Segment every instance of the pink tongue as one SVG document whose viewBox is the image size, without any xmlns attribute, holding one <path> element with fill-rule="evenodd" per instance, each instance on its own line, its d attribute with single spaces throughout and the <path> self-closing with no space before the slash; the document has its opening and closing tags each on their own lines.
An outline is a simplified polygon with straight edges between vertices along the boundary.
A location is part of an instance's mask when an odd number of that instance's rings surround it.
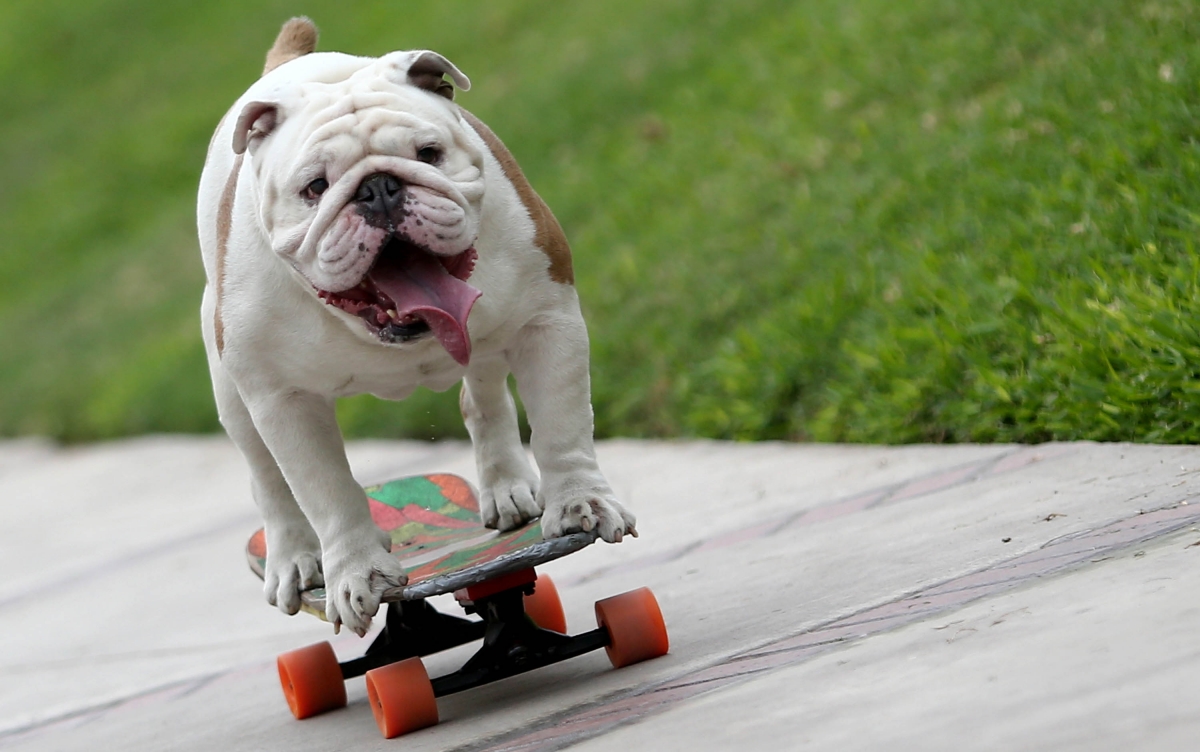
<svg viewBox="0 0 1200 752">
<path fill-rule="evenodd" d="M 396 303 L 399 318 L 414 314 L 425 321 L 446 351 L 461 365 L 467 365 L 471 352 L 471 343 L 466 330 L 466 321 L 474 302 L 482 294 L 479 290 L 450 274 L 436 257 L 425 253 L 415 252 L 406 254 L 403 264 L 386 264 L 377 267 L 369 274 L 376 286 Z"/>
</svg>

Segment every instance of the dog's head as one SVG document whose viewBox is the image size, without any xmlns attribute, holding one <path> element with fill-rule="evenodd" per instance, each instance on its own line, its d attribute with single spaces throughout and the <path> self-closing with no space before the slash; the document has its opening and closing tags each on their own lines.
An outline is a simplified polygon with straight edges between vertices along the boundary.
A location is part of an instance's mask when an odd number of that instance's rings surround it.
<svg viewBox="0 0 1200 752">
<path fill-rule="evenodd" d="M 431 51 L 407 51 L 372 59 L 331 53 L 304 55 L 269 68 L 239 112 L 233 135 L 233 150 L 251 159 L 262 227 L 274 251 L 311 283 L 313 294 L 335 309 L 347 323 L 389 344 L 406 342 L 432 333 L 458 362 L 465 364 L 471 355 L 465 320 L 480 292 L 466 281 L 472 274 L 484 186 L 483 155 L 467 137 L 467 126 L 452 101 L 454 88 L 469 89 L 469 79 L 447 59 Z"/>
</svg>

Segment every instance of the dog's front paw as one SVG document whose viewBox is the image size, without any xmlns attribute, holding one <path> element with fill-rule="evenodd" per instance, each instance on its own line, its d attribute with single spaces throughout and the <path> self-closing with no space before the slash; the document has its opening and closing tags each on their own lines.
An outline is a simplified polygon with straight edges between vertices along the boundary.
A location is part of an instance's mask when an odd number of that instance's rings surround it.
<svg viewBox="0 0 1200 752">
<path fill-rule="evenodd" d="M 538 501 L 538 484 L 536 476 L 531 472 L 526 476 L 518 474 L 508 474 L 483 482 L 480 494 L 480 510 L 481 518 L 485 526 L 503 531 L 516 528 L 541 515 L 542 508 Z"/>
<path fill-rule="evenodd" d="M 302 525 L 270 525 L 267 529 L 267 551 L 264 576 L 264 594 L 268 603 L 290 616 L 299 612 L 301 602 L 300 592 L 324 584 L 321 568 L 321 549 L 317 537 L 306 523 Z"/>
<path fill-rule="evenodd" d="M 379 545 L 379 535 L 345 536 L 351 543 L 326 550 L 324 561 L 324 571 L 326 586 L 326 617 L 337 632 L 344 625 L 360 636 L 364 636 L 379 608 L 382 596 L 386 590 L 406 584 L 408 579 L 403 567 L 390 553 L 389 546 Z"/>
<path fill-rule="evenodd" d="M 636 518 L 617 501 L 608 486 L 602 482 L 584 482 L 568 480 L 556 483 L 547 482 L 544 487 L 545 509 L 542 515 L 542 531 L 546 538 L 559 537 L 575 532 L 597 530 L 601 539 L 611 543 L 620 542 L 626 534 L 637 537 Z"/>
</svg>

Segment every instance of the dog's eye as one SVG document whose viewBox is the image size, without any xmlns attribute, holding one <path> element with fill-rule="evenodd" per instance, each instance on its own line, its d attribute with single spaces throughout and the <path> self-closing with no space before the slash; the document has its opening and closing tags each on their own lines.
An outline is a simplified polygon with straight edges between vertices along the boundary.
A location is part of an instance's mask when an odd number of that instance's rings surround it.
<svg viewBox="0 0 1200 752">
<path fill-rule="evenodd" d="M 435 164 L 441 160 L 442 153 L 440 149 L 434 146 L 425 146 L 418 150 L 415 157 L 420 161 L 429 164 Z"/>
<path fill-rule="evenodd" d="M 315 201 L 322 194 L 328 189 L 329 185 L 328 181 L 324 178 L 318 178 L 309 183 L 302 191 L 302 196 L 306 199 Z"/>
</svg>

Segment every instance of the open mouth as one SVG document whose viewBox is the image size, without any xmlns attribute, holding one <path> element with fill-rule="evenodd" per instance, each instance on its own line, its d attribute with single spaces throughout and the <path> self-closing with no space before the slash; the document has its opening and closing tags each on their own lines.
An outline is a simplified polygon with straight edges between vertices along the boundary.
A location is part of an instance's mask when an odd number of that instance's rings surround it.
<svg viewBox="0 0 1200 752">
<path fill-rule="evenodd" d="M 370 332 L 386 343 L 400 343 L 412 341 L 432 333 L 457 362 L 466 366 L 470 355 L 470 341 L 466 331 L 466 321 L 473 304 L 482 292 L 465 282 L 473 271 L 477 254 L 473 247 L 455 256 L 437 256 L 394 234 L 379 252 L 369 271 L 355 287 L 337 293 L 318 289 L 318 296 L 331 305 L 360 318 Z"/>
</svg>

